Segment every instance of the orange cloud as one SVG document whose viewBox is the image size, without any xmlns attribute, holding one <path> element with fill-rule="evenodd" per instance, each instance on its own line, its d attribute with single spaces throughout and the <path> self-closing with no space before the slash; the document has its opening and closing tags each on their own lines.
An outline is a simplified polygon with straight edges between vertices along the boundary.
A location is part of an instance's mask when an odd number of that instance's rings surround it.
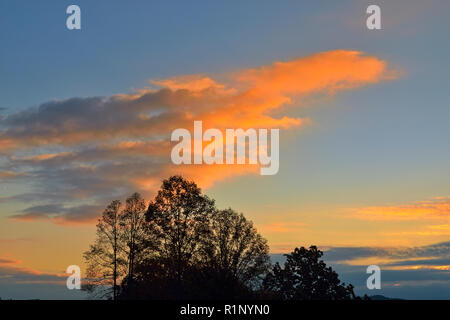
<svg viewBox="0 0 450 320">
<path fill-rule="evenodd" d="M 56 190 L 68 199 L 96 200 L 114 195 L 120 196 L 137 190 L 148 195 L 158 187 L 161 179 L 176 173 L 194 180 L 202 187 L 209 187 L 218 181 L 257 172 L 260 165 L 204 165 L 174 166 L 170 160 L 170 133 L 177 128 L 192 129 L 194 120 L 203 120 L 203 129 L 212 128 L 224 129 L 229 128 L 280 128 L 286 130 L 296 128 L 308 123 L 309 119 L 290 116 L 284 113 L 285 108 L 298 106 L 307 96 L 320 94 L 333 95 L 340 91 L 353 89 L 395 77 L 395 73 L 389 70 L 385 61 L 358 51 L 336 50 L 311 55 L 256 68 L 242 70 L 220 77 L 223 81 L 216 80 L 214 76 L 196 75 L 184 76 L 149 81 L 161 89 L 144 88 L 131 94 L 123 94 L 107 97 L 75 98 L 59 101 L 53 101 L 1 118 L 0 126 L 0 150 L 8 153 L 8 166 L 21 174 L 33 174 L 28 182 L 36 182 L 35 188 L 38 192 L 48 194 Z M 71 214 L 77 217 L 77 221 L 83 221 L 82 214 L 78 215 L 64 210 L 64 215 L 54 214 L 52 221 L 56 223 L 75 223 L 64 219 Z M 19 219 L 48 218 L 47 212 L 27 212 L 14 218 Z M 40 154 L 40 150 L 54 148 L 60 153 Z M 88 209 L 86 216 L 92 217 Z"/>
<path fill-rule="evenodd" d="M 160 87 L 164 87 L 168 88 L 172 90 L 187 90 L 193 92 L 199 92 L 210 89 L 218 89 L 224 91 L 221 92 L 231 94 L 235 92 L 235 89 L 224 90 L 227 87 L 223 84 L 218 83 L 211 78 L 200 75 L 191 75 L 189 76 L 183 76 L 175 77 L 170 79 L 156 80 L 150 80 L 150 84 L 151 83 Z"/>
<path fill-rule="evenodd" d="M 331 93 L 341 90 L 350 89 L 364 85 L 381 81 L 396 76 L 392 72 L 388 72 L 386 62 L 372 56 L 368 56 L 363 53 L 358 51 L 340 50 L 318 53 L 305 58 L 296 59 L 286 62 L 277 62 L 272 65 L 243 71 L 236 77 L 241 81 L 250 83 L 252 93 L 267 95 L 303 95 L 324 90 Z"/>
<path fill-rule="evenodd" d="M 0 139 L 6 147 L 19 149 L 25 147 L 56 145 L 70 146 L 76 143 L 110 141 L 115 139 L 150 138 L 170 133 L 174 128 L 185 127 L 194 119 L 201 120 L 210 127 L 221 128 L 265 128 L 280 127 L 287 128 L 300 125 L 304 119 L 287 117 L 275 118 L 271 112 L 293 102 L 295 98 L 318 93 L 330 94 L 359 87 L 395 77 L 395 73 L 387 69 L 386 62 L 358 51 L 336 50 L 295 59 L 285 62 L 276 62 L 271 65 L 253 69 L 242 70 L 233 74 L 229 85 L 222 84 L 210 78 L 199 75 L 183 76 L 151 82 L 164 88 L 159 90 L 143 90 L 131 95 L 122 94 L 110 97 L 76 98 L 60 101 L 54 101 L 43 104 L 36 109 L 27 110 L 9 116 L 2 120 L 0 128 Z"/>
<path fill-rule="evenodd" d="M 389 206 L 375 206 L 356 209 L 355 217 L 367 220 L 396 221 L 428 219 L 439 219 L 450 220 L 450 197 L 441 197 L 430 200 L 420 201 L 409 204 Z"/>
<path fill-rule="evenodd" d="M 429 225 L 419 230 L 410 231 L 394 232 L 388 232 L 390 233 L 383 232 L 383 234 L 385 234 L 389 236 L 445 236 L 450 235 L 450 224 L 444 224 L 440 225 Z"/>
<path fill-rule="evenodd" d="M 267 233 L 287 233 L 298 232 L 304 229 L 305 225 L 304 223 L 298 222 L 271 222 L 273 223 L 261 224 L 263 225 L 258 225 L 258 231 L 264 234 Z"/>
<path fill-rule="evenodd" d="M 26 267 L 21 266 L 21 261 L 19 260 L 0 258 L 0 272 L 1 278 L 6 279 L 6 281 L 13 283 L 40 283 L 49 284 L 53 283 L 62 284 L 65 282 L 67 275 L 63 273 L 46 273 L 32 268 Z"/>
<path fill-rule="evenodd" d="M 19 177 L 24 175 L 23 173 L 19 173 L 11 171 L 0 171 L 0 179 L 6 179 Z"/>
</svg>

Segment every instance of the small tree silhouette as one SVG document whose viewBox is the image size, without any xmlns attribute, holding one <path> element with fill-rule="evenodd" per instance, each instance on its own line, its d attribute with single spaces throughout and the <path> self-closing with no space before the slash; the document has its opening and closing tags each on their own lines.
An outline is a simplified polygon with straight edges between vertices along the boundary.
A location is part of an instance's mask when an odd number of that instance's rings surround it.
<svg viewBox="0 0 450 320">
<path fill-rule="evenodd" d="M 293 252 L 285 255 L 287 259 L 282 269 L 279 263 L 275 264 L 272 271 L 268 274 L 264 281 L 264 287 L 266 295 L 271 298 L 285 300 L 346 300 L 356 298 L 354 294 L 352 285 L 347 286 L 339 280 L 338 274 L 329 267 L 320 259 L 324 253 L 312 245 L 309 249 L 303 247 L 299 248 L 295 248 Z"/>
</svg>

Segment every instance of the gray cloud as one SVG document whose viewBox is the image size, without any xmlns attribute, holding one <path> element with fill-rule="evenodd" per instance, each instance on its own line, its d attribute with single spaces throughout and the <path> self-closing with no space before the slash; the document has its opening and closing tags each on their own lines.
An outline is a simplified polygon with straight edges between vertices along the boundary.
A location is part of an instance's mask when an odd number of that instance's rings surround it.
<svg viewBox="0 0 450 320">
<path fill-rule="evenodd" d="M 23 221 L 44 220 L 50 220 L 56 223 L 68 225 L 70 224 L 91 223 L 96 221 L 103 209 L 103 206 L 93 205 L 83 205 L 71 207 L 65 207 L 60 204 L 49 204 L 43 205 L 32 206 L 22 210 L 20 214 L 10 216 L 11 219 Z"/>
<path fill-rule="evenodd" d="M 424 246 L 398 248 L 372 247 L 333 247 L 326 250 L 324 256 L 327 261 L 340 262 L 362 258 L 374 257 L 394 259 L 414 258 L 440 256 L 450 257 L 450 242 L 443 242 L 440 243 Z"/>
<path fill-rule="evenodd" d="M 53 217 L 67 217 L 68 221 L 77 220 L 87 222 L 93 217 L 90 210 L 84 212 L 64 209 L 76 201 L 104 204 L 115 198 L 123 198 L 132 192 L 137 191 L 147 195 L 159 185 L 161 179 L 170 174 L 170 131 L 175 128 L 192 126 L 192 115 L 199 114 L 209 108 L 214 108 L 223 95 L 212 88 L 207 88 L 200 93 L 182 89 L 174 91 L 164 88 L 159 90 L 145 92 L 135 96 L 125 95 L 108 97 L 76 98 L 60 101 L 54 101 L 10 115 L 0 120 L 0 142 L 5 141 L 4 157 L 0 163 L 0 183 L 15 182 L 29 186 L 34 192 L 1 197 L 0 202 L 22 202 L 31 203 L 42 202 L 45 198 L 48 203 L 44 207 L 32 206 L 13 218 L 29 221 L 37 219 L 48 219 L 56 221 Z"/>
<path fill-rule="evenodd" d="M 168 89 L 162 89 L 146 93 L 138 97 L 122 96 L 79 98 L 72 98 L 67 100 L 47 102 L 36 108 L 31 108 L 8 116 L 0 121 L 1 134 L 0 139 L 11 140 L 15 143 L 23 146 L 72 145 L 85 142 L 89 143 L 101 141 L 109 141 L 115 138 L 137 138 L 150 137 L 160 134 L 165 135 L 173 129 L 188 124 L 187 112 L 198 114 L 205 110 L 205 106 L 213 107 L 218 96 L 212 93 L 208 95 L 198 95 L 186 90 L 173 91 Z"/>
</svg>

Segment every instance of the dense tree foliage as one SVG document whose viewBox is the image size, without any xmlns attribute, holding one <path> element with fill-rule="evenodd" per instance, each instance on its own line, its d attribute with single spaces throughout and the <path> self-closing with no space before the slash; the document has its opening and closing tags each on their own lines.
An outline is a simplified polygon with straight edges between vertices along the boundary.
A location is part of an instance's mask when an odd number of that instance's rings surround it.
<svg viewBox="0 0 450 320">
<path fill-rule="evenodd" d="M 324 253 L 312 245 L 309 249 L 303 247 L 294 249 L 292 253 L 285 255 L 286 261 L 282 269 L 279 263 L 274 264 L 273 270 L 267 276 L 264 281 L 264 288 L 269 297 L 276 299 L 287 300 L 346 300 L 355 298 L 352 285 L 347 286 L 339 280 L 338 274 L 329 267 L 320 259 Z"/>
</svg>

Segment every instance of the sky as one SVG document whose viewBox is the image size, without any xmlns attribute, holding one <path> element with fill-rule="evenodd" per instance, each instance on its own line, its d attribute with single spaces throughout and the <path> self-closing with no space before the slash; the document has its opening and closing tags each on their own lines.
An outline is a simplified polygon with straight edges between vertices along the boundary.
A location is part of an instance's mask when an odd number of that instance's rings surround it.
<svg viewBox="0 0 450 320">
<path fill-rule="evenodd" d="M 3 1 L 0 7 L 0 298 L 84 299 L 83 294 L 65 289 L 66 266 L 83 265 L 82 254 L 95 237 L 95 221 L 110 200 L 122 199 L 138 190 L 150 201 L 164 178 L 177 173 L 194 180 L 222 208 L 230 207 L 245 214 L 268 240 L 274 259 L 298 246 L 316 245 L 326 252 L 324 258 L 337 270 L 343 280 L 354 284 L 358 294 L 382 294 L 397 298 L 450 299 L 450 147 L 449 110 L 450 86 L 447 73 L 450 69 L 448 36 L 450 5 L 449 1 L 375 1 L 381 8 L 382 30 L 366 29 L 366 7 L 374 1 L 143 1 Z M 178 127 L 192 130 L 193 120 L 203 120 L 203 128 L 280 128 L 280 163 L 277 175 L 261 177 L 257 165 L 173 165 L 170 161 L 170 133 Z M 365 286 L 367 265 L 378 264 L 382 270 L 382 290 L 368 290 Z M 66 29 L 66 8 L 73 3 L 81 6 L 82 30 Z"/>
</svg>

